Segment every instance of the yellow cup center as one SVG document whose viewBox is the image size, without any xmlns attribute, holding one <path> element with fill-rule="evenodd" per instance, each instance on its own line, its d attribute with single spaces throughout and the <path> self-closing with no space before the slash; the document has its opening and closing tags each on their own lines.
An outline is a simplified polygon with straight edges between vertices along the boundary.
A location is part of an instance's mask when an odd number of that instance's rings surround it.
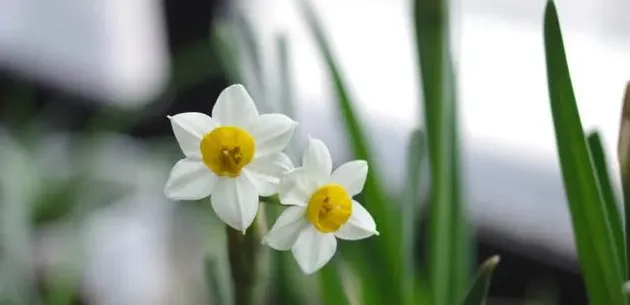
<svg viewBox="0 0 630 305">
<path fill-rule="evenodd" d="M 328 233 L 337 231 L 341 226 L 347 222 L 351 215 L 352 211 L 352 200 L 345 190 L 341 185 L 333 184 L 327 184 L 317 189 L 310 198 L 307 209 L 306 217 L 315 227 L 319 232 Z"/>
<path fill-rule="evenodd" d="M 246 131 L 240 128 L 232 126 L 221 126 L 204 135 L 200 144 L 200 150 L 202 155 L 202 159 L 205 165 L 218 176 L 238 177 L 243 167 L 250 163 L 253 158 L 255 150 L 255 142 L 252 136 Z"/>
</svg>

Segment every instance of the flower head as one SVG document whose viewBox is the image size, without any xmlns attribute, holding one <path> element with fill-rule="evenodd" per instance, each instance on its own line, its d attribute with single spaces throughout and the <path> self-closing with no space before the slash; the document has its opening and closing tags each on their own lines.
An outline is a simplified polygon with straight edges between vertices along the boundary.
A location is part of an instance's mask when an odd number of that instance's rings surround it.
<svg viewBox="0 0 630 305">
<path fill-rule="evenodd" d="M 291 206 L 284 211 L 262 242 L 277 250 L 291 250 L 298 264 L 305 273 L 309 274 L 321 269 L 332 257 L 336 250 L 336 238 L 351 240 L 363 239 L 378 233 L 374 220 L 367 210 L 358 202 L 351 198 L 362 191 L 367 176 L 368 166 L 364 160 L 351 161 L 342 165 L 332 172 L 332 162 L 328 148 L 319 140 L 309 138 L 309 144 L 303 156 L 303 166 L 286 173 L 281 178 L 279 195 L 282 203 Z"/>
<path fill-rule="evenodd" d="M 174 200 L 196 200 L 211 196 L 212 206 L 218 217 L 228 225 L 243 232 L 252 224 L 258 210 L 259 196 L 269 196 L 278 192 L 280 174 L 293 168 L 291 161 L 282 151 L 288 144 L 296 126 L 294 121 L 282 114 L 259 114 L 253 101 L 242 85 L 232 85 L 221 92 L 212 111 L 212 118 L 202 113 L 190 112 L 169 116 L 175 136 L 185 157 L 176 164 L 172 170 L 165 187 L 165 193 L 168 198 Z"/>
</svg>

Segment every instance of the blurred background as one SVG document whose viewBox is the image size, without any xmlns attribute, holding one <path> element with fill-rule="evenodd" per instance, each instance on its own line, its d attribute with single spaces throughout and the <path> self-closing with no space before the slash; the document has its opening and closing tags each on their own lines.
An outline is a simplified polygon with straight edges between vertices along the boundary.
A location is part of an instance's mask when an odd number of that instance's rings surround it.
<svg viewBox="0 0 630 305">
<path fill-rule="evenodd" d="M 0 304 L 232 304 L 224 231 L 209 207 L 193 202 L 168 202 L 161 191 L 172 166 L 181 156 L 165 115 L 191 111 L 210 113 L 219 92 L 231 83 L 244 83 L 262 112 L 284 112 L 301 123 L 288 153 L 295 162 L 308 133 L 327 142 L 337 165 L 352 157 L 329 74 L 304 19 L 293 0 L 159 0 L 0 0 Z M 569 214 L 566 207 L 547 95 L 542 33 L 543 0 L 451 0 L 452 49 L 458 81 L 464 196 L 474 233 L 473 258 L 477 264 L 496 253 L 502 257 L 490 290 L 489 305 L 535 304 L 587 304 L 577 265 Z M 404 186 L 409 133 L 422 126 L 416 54 L 410 1 L 358 0 L 311 0 L 346 80 L 362 125 L 366 130 L 385 189 L 394 198 L 400 198 Z M 616 142 L 623 91 L 630 74 L 630 4 L 621 0 L 559 0 L 558 5 L 574 85 L 585 128 L 601 131 L 610 164 L 616 164 Z M 302 276 L 288 253 L 274 253 L 264 283 L 266 295 L 260 304 L 321 304 L 317 291 L 310 288 L 315 276 Z M 423 205 L 431 181 L 420 179 L 415 243 L 418 269 L 425 268 L 425 215 Z M 289 278 L 306 299 L 294 298 L 282 287 Z"/>
</svg>

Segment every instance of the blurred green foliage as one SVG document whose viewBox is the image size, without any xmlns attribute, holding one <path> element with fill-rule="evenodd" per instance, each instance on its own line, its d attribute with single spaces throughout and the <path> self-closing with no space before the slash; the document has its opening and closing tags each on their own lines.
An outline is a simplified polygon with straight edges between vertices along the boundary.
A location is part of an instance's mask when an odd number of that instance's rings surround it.
<svg viewBox="0 0 630 305">
<path fill-rule="evenodd" d="M 455 73 L 450 53 L 449 13 L 447 0 L 417 0 L 414 6 L 414 20 L 421 85 L 424 98 L 424 122 L 426 131 L 431 178 L 429 231 L 429 258 L 428 265 L 433 304 L 457 304 L 462 298 L 470 277 L 470 237 L 466 235 L 469 231 L 463 209 L 460 186 L 459 151 L 457 119 L 457 103 Z"/>
</svg>

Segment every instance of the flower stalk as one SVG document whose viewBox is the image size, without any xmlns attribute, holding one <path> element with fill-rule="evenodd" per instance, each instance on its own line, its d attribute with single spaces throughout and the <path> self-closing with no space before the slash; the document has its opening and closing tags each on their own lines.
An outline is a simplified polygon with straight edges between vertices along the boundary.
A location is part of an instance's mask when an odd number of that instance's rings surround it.
<svg viewBox="0 0 630 305">
<path fill-rule="evenodd" d="M 256 299 L 261 299 L 262 287 L 260 279 L 264 277 L 264 268 L 266 264 L 260 262 L 266 258 L 267 251 L 261 244 L 261 238 L 266 232 L 264 209 L 260 209 L 252 226 L 247 230 L 245 234 L 226 225 L 226 229 L 228 248 L 228 256 L 233 284 L 234 300 L 234 304 L 243 305 L 249 305 L 256 304 Z"/>
</svg>

